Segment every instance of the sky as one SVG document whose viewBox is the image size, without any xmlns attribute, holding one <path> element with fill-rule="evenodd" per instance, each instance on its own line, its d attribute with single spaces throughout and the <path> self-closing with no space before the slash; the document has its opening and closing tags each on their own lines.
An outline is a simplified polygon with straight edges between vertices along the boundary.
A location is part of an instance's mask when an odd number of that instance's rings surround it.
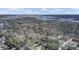
<svg viewBox="0 0 79 59">
<path fill-rule="evenodd" d="M 0 14 L 79 14 L 79 8 L 0 8 Z"/>
</svg>

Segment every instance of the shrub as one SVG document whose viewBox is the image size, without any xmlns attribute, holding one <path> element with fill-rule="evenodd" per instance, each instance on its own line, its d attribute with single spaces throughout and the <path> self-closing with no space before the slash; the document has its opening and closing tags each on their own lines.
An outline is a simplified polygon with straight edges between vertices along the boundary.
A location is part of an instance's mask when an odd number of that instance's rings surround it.
<svg viewBox="0 0 79 59">
<path fill-rule="evenodd" d="M 11 36 L 10 38 L 9 36 L 4 44 L 10 48 L 10 49 L 13 48 L 20 49 L 20 47 L 26 42 L 24 40 L 19 37 L 15 36 Z"/>
</svg>

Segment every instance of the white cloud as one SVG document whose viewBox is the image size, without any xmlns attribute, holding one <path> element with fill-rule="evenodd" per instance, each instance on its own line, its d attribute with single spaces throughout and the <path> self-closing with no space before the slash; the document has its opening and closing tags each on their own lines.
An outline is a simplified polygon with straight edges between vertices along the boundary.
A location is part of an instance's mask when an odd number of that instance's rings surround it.
<svg viewBox="0 0 79 59">
<path fill-rule="evenodd" d="M 32 9 L 24 8 L 4 8 L 6 9 L 1 9 L 0 12 L 0 14 L 4 13 L 4 14 L 8 13 L 6 14 L 79 14 L 79 8 L 30 8 Z"/>
</svg>

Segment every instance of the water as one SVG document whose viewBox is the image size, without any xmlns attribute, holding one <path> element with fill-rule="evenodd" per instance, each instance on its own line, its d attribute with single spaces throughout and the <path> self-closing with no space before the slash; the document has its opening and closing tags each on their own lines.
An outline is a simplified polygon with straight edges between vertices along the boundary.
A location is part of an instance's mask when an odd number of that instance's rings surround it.
<svg viewBox="0 0 79 59">
<path fill-rule="evenodd" d="M 70 22 L 70 19 L 75 21 L 79 21 L 79 15 L 28 15 L 30 16 L 26 15 L 0 15 L 0 20 L 5 20 L 10 19 L 8 20 L 12 19 L 10 20 L 15 19 L 16 19 L 24 17 L 31 17 L 29 16 L 33 17 L 32 16 L 37 18 L 41 20 L 63 20 L 61 21 L 65 20 L 69 20 Z"/>
</svg>

